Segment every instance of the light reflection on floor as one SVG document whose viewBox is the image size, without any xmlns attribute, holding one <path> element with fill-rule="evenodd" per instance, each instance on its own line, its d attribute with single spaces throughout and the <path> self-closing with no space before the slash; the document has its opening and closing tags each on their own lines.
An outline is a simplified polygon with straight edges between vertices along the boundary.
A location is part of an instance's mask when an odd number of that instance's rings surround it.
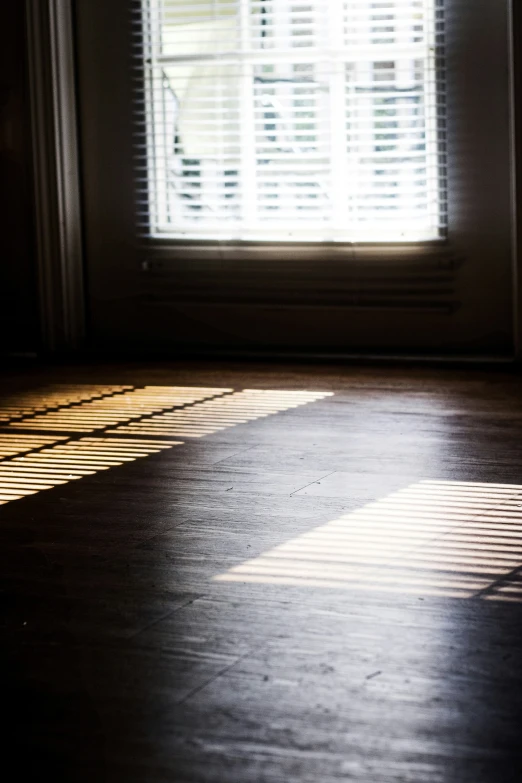
<svg viewBox="0 0 522 783">
<path fill-rule="evenodd" d="M 0 400 L 0 424 L 21 420 L 25 417 L 79 403 L 117 394 L 132 389 L 131 386 L 112 385 L 58 384 L 39 389 L 10 395 Z"/>
<path fill-rule="evenodd" d="M 0 504 L 15 500 L 64 483 L 139 459 L 180 444 L 179 442 L 165 440 L 161 442 L 155 441 L 121 440 L 109 438 L 99 438 L 91 437 L 69 442 L 22 456 L 15 457 L 8 462 L 0 462 Z"/>
<path fill-rule="evenodd" d="M 217 581 L 251 582 L 315 587 L 389 591 L 422 595 L 509 600 L 522 600 L 522 485 L 443 481 L 421 481 L 349 513 L 283 544 L 216 577 Z"/>
<path fill-rule="evenodd" d="M 185 409 L 152 416 L 147 419 L 121 426 L 108 432 L 147 435 L 167 435 L 198 438 L 244 423 L 268 416 L 318 400 L 330 395 L 322 393 L 299 391 L 255 390 L 245 389 L 245 390 L 205 401 Z"/>
<path fill-rule="evenodd" d="M 522 485 L 445 481 L 420 481 L 281 545 L 216 577 L 218 581 L 252 582 L 320 587 L 340 587 L 487 599 L 522 600 Z M 0 505 L 184 444 L 177 438 L 196 439 L 331 396 L 326 392 L 191 387 L 66 385 L 27 393 L 0 403 L 4 431 L 0 433 Z"/>
<path fill-rule="evenodd" d="M 238 392 L 228 388 L 171 386 L 148 386 L 141 388 L 125 386 L 68 386 L 57 386 L 12 397 L 3 406 L 0 401 L 0 414 L 7 423 L 0 435 L 0 505 L 121 465 L 182 444 L 178 437 L 197 438 L 318 400 L 331 395 L 323 392 L 260 390 L 245 390 Z"/>
<path fill-rule="evenodd" d="M 50 431 L 87 432 L 125 422 L 178 406 L 190 404 L 219 395 L 230 393 L 231 389 L 222 388 L 149 386 L 142 389 L 135 389 L 70 406 L 12 423 L 10 427 Z"/>
</svg>

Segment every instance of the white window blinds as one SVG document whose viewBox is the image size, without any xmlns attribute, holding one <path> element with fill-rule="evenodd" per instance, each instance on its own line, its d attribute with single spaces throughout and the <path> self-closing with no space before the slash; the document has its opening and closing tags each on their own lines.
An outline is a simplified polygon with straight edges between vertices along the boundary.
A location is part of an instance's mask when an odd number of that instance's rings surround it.
<svg viewBox="0 0 522 783">
<path fill-rule="evenodd" d="M 192 239 L 375 242 L 434 240 L 440 237 L 443 224 L 443 113 L 440 57 L 442 29 L 438 0 L 144 0 L 141 11 L 145 81 L 146 157 L 145 175 L 148 229 L 153 236 Z"/>
</svg>

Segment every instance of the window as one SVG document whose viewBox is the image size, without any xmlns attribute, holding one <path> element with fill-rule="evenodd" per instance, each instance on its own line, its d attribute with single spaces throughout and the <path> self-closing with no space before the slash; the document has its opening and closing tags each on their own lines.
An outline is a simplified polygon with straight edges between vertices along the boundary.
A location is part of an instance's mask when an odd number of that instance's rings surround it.
<svg viewBox="0 0 522 783">
<path fill-rule="evenodd" d="M 166 238 L 330 242 L 374 242 L 438 240 L 444 223 L 442 170 L 439 158 L 442 108 L 438 100 L 441 75 L 437 75 L 440 32 L 435 0 L 195 0 L 144 0 L 144 64 L 146 80 L 148 230 L 152 235 Z"/>
<path fill-rule="evenodd" d="M 213 0 L 163 0 L 81 0 L 75 3 L 82 166 L 82 197 L 90 327 L 102 347 L 136 345 L 155 350 L 302 351 L 505 355 L 512 349 L 514 151 L 510 40 L 511 0 L 321 0 Z"/>
</svg>

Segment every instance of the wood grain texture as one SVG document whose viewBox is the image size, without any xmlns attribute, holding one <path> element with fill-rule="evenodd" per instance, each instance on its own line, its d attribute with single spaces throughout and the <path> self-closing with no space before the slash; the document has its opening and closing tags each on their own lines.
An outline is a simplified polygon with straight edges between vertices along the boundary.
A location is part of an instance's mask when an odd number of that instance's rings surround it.
<svg viewBox="0 0 522 783">
<path fill-rule="evenodd" d="M 199 364 L 96 366 L 36 370 L 2 379 L 6 400 L 53 384 L 154 385 L 333 392 L 327 397 L 223 429 L 4 504 L 0 507 L 1 623 L 0 677 L 7 728 L 3 735 L 5 763 L 16 762 L 17 780 L 95 781 L 237 783 L 326 783 L 349 780 L 366 783 L 515 783 L 522 781 L 522 591 L 519 587 L 522 520 L 522 401 L 519 376 L 500 371 Z M 279 554 L 287 549 L 280 583 L 263 577 L 230 581 L 227 576 Z M 481 574 L 491 592 L 441 594 L 441 575 L 460 584 Z M 312 581 L 301 542 L 310 541 L 314 563 L 323 583 L 335 572 L 343 577 L 333 587 Z M 444 487 L 444 502 L 416 494 L 418 485 Z M 415 494 L 415 505 L 395 507 L 405 489 Z M 56 439 L 70 435 L 75 443 L 88 435 L 59 431 Z M 466 488 L 465 501 L 455 494 L 456 481 Z M 392 584 L 382 582 L 391 572 L 399 574 Z M 24 426 L 24 438 L 39 431 Z M 399 539 L 401 562 L 394 560 Z"/>
</svg>

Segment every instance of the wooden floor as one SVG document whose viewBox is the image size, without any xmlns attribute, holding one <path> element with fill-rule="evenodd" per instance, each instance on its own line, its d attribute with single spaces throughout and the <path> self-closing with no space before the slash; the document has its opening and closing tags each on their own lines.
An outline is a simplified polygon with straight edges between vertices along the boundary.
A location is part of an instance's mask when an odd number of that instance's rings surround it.
<svg viewBox="0 0 522 783">
<path fill-rule="evenodd" d="M 34 370 L 3 377 L 0 416 L 1 668 L 4 770 L 15 761 L 5 780 L 153 783 L 200 781 L 207 783 L 331 783 L 501 783 L 522 781 L 522 400 L 520 378 L 502 371 L 189 364 L 182 366 L 105 366 Z"/>
</svg>

